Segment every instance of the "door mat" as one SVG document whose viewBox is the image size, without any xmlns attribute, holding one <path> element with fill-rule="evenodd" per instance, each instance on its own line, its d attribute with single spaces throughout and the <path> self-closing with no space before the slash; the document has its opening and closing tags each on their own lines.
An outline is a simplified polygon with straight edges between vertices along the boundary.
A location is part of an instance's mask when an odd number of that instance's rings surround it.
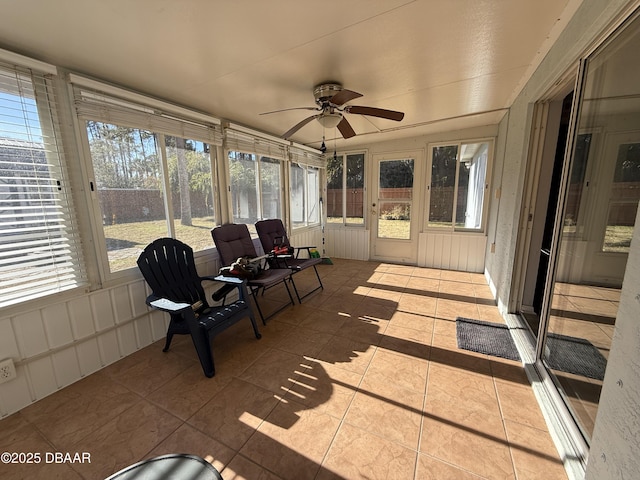
<svg viewBox="0 0 640 480">
<path fill-rule="evenodd" d="M 606 360 L 595 346 L 585 339 L 557 334 L 548 333 L 545 351 L 545 361 L 551 369 L 595 379 L 603 380 L 606 367 Z M 498 357 L 519 361 L 520 357 L 507 325 L 459 317 L 456 320 L 456 329 L 458 348 Z"/>
<path fill-rule="evenodd" d="M 519 361 L 520 357 L 508 327 L 506 325 L 458 317 L 456 320 L 456 331 L 458 348 L 507 359 Z"/>
</svg>

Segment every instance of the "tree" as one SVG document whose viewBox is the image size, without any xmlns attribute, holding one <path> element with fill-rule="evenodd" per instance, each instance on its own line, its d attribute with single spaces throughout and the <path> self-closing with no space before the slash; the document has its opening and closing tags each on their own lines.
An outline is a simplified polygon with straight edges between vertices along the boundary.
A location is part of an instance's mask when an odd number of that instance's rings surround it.
<svg viewBox="0 0 640 480">
<path fill-rule="evenodd" d="M 202 200 L 207 213 L 212 211 L 213 202 L 211 166 L 208 145 L 195 141 L 166 136 L 165 141 L 167 153 L 170 186 L 173 197 L 180 200 L 181 221 L 182 225 L 192 225 L 193 215 L 202 215 Z M 186 218 L 192 223 L 184 223 Z"/>
<path fill-rule="evenodd" d="M 233 208 L 233 213 L 234 217 L 256 220 L 258 216 L 257 207 L 258 204 L 257 193 L 256 172 L 257 168 L 255 155 L 248 153 L 229 151 L 229 164 L 232 198 L 234 203 Z M 243 212 L 243 210 L 243 199 L 245 208 Z"/>
<path fill-rule="evenodd" d="M 414 159 L 404 159 L 400 160 L 385 161 L 380 163 L 380 176 L 379 180 L 381 188 L 413 188 L 414 164 Z"/>
<path fill-rule="evenodd" d="M 87 121 L 87 129 L 91 154 L 96 181 L 99 188 L 159 188 L 159 166 L 154 134 L 147 131 L 92 121 Z"/>
<path fill-rule="evenodd" d="M 180 196 L 181 224 L 185 226 L 192 226 L 191 204 L 189 182 L 189 177 L 185 152 L 185 140 L 179 137 L 175 137 L 177 160 L 177 170 Z"/>
</svg>

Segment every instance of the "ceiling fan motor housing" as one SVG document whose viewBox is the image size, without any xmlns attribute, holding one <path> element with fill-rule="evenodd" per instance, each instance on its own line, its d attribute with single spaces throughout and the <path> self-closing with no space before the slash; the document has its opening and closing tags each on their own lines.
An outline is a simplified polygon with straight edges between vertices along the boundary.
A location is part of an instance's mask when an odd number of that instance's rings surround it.
<svg viewBox="0 0 640 480">
<path fill-rule="evenodd" d="M 343 90 L 342 84 L 336 83 L 324 83 L 326 84 L 321 84 L 315 87 L 313 92 L 316 103 L 321 106 L 328 101 L 337 93 Z"/>
</svg>

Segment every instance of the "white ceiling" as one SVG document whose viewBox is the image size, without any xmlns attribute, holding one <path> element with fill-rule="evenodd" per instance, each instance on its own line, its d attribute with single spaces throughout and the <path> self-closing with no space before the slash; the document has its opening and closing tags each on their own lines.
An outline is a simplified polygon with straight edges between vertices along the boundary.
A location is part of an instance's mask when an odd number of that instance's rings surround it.
<svg viewBox="0 0 640 480">
<path fill-rule="evenodd" d="M 313 86 L 334 80 L 364 96 L 349 103 L 403 111 L 407 114 L 402 122 L 352 115 L 347 116 L 358 135 L 350 140 L 338 140 L 339 147 L 419 135 L 436 131 L 498 123 L 522 87 L 577 8 L 582 0 L 325 0 L 318 2 L 299 0 L 32 0 L 26 1 L 0 0 L 0 46 L 29 56 L 279 136 L 312 112 L 299 110 L 260 116 L 260 112 L 314 105 Z M 318 147 L 324 132 L 328 140 L 339 134 L 334 128 L 325 132 L 315 120 L 297 132 L 291 140 Z"/>
</svg>

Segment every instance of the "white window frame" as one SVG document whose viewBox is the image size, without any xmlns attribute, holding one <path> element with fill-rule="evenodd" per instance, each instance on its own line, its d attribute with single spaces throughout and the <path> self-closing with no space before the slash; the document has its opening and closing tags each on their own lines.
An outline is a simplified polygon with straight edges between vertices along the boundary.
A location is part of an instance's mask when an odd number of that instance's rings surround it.
<svg viewBox="0 0 640 480">
<path fill-rule="evenodd" d="M 257 197 L 256 202 L 257 216 L 257 220 L 263 220 L 271 217 L 266 217 L 263 203 L 262 173 L 261 175 L 262 163 L 262 159 L 267 158 L 278 162 L 279 180 L 279 204 L 280 216 L 284 215 L 284 182 L 283 167 L 284 161 L 281 159 L 259 154 L 258 153 L 245 151 L 234 149 L 225 149 L 225 153 L 227 165 L 228 175 L 229 210 L 228 214 L 230 221 L 235 221 L 233 210 L 233 197 L 231 189 L 231 174 L 229 164 L 231 160 L 230 155 L 232 153 L 251 155 L 256 167 L 255 189 Z"/>
<path fill-rule="evenodd" d="M 323 194 L 326 190 L 326 159 L 323 153 L 315 149 L 298 144 L 292 143 L 288 149 L 288 158 L 289 162 L 286 166 L 286 184 L 288 189 L 287 206 L 287 216 L 288 220 L 287 224 L 290 232 L 299 232 L 309 229 L 318 228 L 323 224 L 326 214 L 323 210 Z M 291 167 L 294 163 L 305 168 L 304 182 L 305 184 L 305 220 L 304 224 L 294 224 L 293 219 L 291 205 L 291 197 L 292 193 L 291 182 Z M 318 222 L 308 222 L 308 216 L 309 209 L 308 200 L 309 196 L 308 194 L 309 188 L 308 181 L 309 177 L 307 173 L 308 168 L 317 169 L 317 175 L 318 179 L 317 186 Z"/>
<path fill-rule="evenodd" d="M 490 200 L 492 167 L 494 159 L 494 150 L 495 138 L 491 137 L 481 138 L 465 139 L 445 142 L 429 143 L 427 147 L 428 153 L 425 208 L 423 222 L 424 230 L 432 232 L 455 232 L 473 234 L 484 234 L 487 227 L 487 220 Z M 459 157 L 461 150 L 461 146 L 465 144 L 477 144 L 479 143 L 487 143 L 487 165 L 486 167 L 480 228 L 467 228 L 455 226 L 456 218 L 460 162 Z M 439 227 L 429 226 L 429 221 L 431 205 L 431 189 L 432 173 L 433 151 L 435 147 L 458 146 L 456 162 L 456 173 L 453 196 L 453 207 L 451 223 L 449 226 L 445 226 Z"/>
<path fill-rule="evenodd" d="M 91 212 L 92 234 L 94 238 L 98 260 L 98 268 L 103 286 L 119 283 L 124 280 L 135 278 L 139 275 L 137 266 L 111 272 L 97 193 L 95 188 L 96 184 L 86 125 L 87 120 L 152 132 L 156 135 L 156 146 L 160 160 L 163 198 L 165 202 L 167 229 L 167 235 L 175 238 L 175 228 L 172 208 L 170 208 L 172 197 L 168 182 L 169 175 L 164 137 L 171 136 L 207 143 L 210 147 L 209 154 L 211 173 L 211 186 L 214 198 L 215 220 L 217 224 L 221 223 L 218 194 L 219 190 L 217 170 L 217 147 L 222 145 L 222 130 L 218 119 L 138 94 L 94 81 L 71 73 L 70 79 L 75 98 L 76 116 L 79 149 L 82 153 L 87 185 L 87 200 L 92 207 Z M 212 240 L 210 247 L 196 252 L 196 257 L 209 254 L 214 247 Z"/>
<path fill-rule="evenodd" d="M 342 222 L 327 222 L 327 228 L 334 228 L 345 227 L 356 228 L 365 228 L 368 220 L 368 210 L 366 206 L 368 205 L 367 192 L 367 181 L 369 172 L 368 152 L 367 150 L 355 150 L 351 151 L 337 152 L 336 157 L 342 157 L 342 196 L 341 200 Z M 359 155 L 363 155 L 363 184 L 362 188 L 363 202 L 363 218 L 362 222 L 349 222 L 347 215 L 347 167 L 346 169 L 347 156 L 352 155 Z M 325 185 L 328 194 L 328 184 Z"/>
<path fill-rule="evenodd" d="M 224 136 L 224 148 L 227 189 L 227 221 L 234 221 L 232 195 L 231 188 L 230 161 L 229 152 L 236 152 L 253 155 L 256 166 L 256 184 L 258 221 L 264 219 L 264 213 L 262 193 L 262 186 L 260 173 L 262 156 L 279 162 L 279 178 L 280 182 L 279 193 L 279 204 L 280 214 L 284 223 L 288 204 L 285 198 L 286 186 L 286 175 L 285 168 L 288 158 L 288 147 L 291 143 L 280 138 L 257 132 L 237 124 L 230 123 L 225 129 Z M 257 237 L 252 225 L 248 224 L 252 236 Z"/>
<path fill-rule="evenodd" d="M 55 67 L 0 49 L 1 76 L 6 78 L 6 88 L 10 89 L 15 78 L 16 113 L 15 126 L 25 122 L 23 130 L 17 130 L 14 136 L 8 135 L 7 140 L 16 150 L 35 149 L 41 151 L 45 163 L 31 162 L 32 156 L 27 156 L 24 163 L 8 157 L 6 172 L 0 174 L 6 176 L 7 196 L 3 209 L 5 214 L 0 218 L 3 240 L 0 244 L 0 309 L 39 298 L 89 286 L 74 204 L 73 193 L 63 141 L 60 98 L 67 98 L 59 90 L 63 84 L 59 78 Z M 37 126 L 27 124 L 27 98 L 34 102 L 39 122 Z"/>
<path fill-rule="evenodd" d="M 309 228 L 320 226 L 323 219 L 320 211 L 322 194 L 321 184 L 322 180 L 322 170 L 320 167 L 293 161 L 290 163 L 288 175 L 289 175 L 289 205 L 291 206 L 291 199 L 293 192 L 293 188 L 291 184 L 291 169 L 295 165 L 304 171 L 303 181 L 304 189 L 304 195 L 303 197 L 305 217 L 303 222 L 294 223 L 290 206 L 291 230 L 294 231 L 298 231 Z M 309 170 L 312 170 L 316 171 L 317 180 L 316 185 L 316 193 L 318 211 L 317 216 L 318 220 L 313 222 L 309 222 L 309 211 L 310 213 L 309 196 L 310 189 L 309 182 Z"/>
</svg>

